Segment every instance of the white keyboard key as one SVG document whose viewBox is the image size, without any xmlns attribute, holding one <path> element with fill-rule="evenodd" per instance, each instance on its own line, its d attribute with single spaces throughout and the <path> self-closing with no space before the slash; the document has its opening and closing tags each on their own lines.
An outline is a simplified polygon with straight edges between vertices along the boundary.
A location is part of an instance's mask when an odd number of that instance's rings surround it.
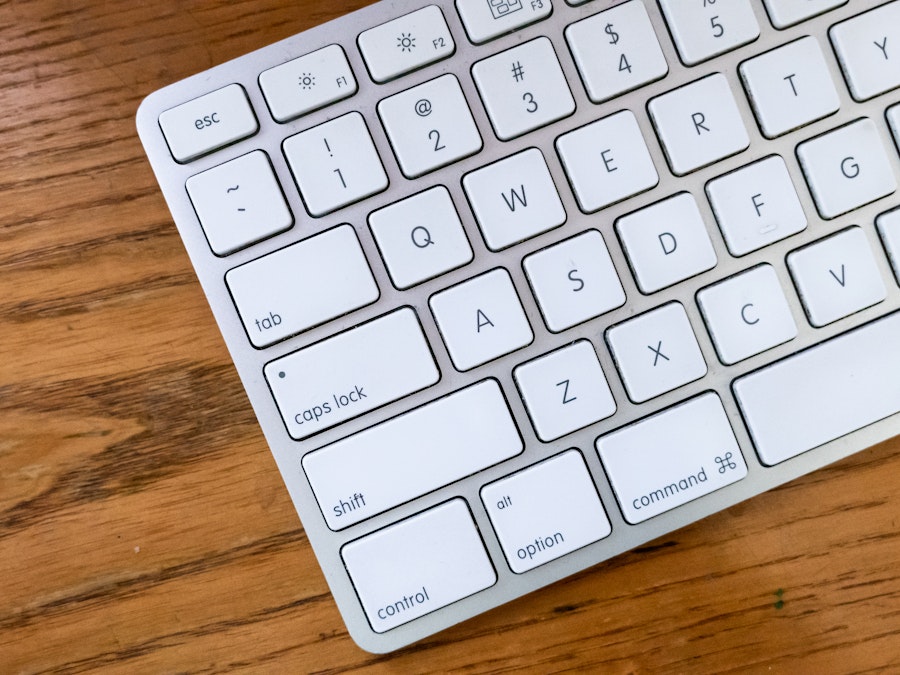
<svg viewBox="0 0 900 675">
<path fill-rule="evenodd" d="M 352 112 L 290 137 L 283 142 L 283 149 L 308 211 L 315 218 L 387 189 L 388 180 L 362 115 L 357 112 Z"/>
<path fill-rule="evenodd" d="M 590 230 L 582 234 L 526 257 L 523 262 L 524 269 L 548 328 L 553 332 L 560 332 L 625 304 L 626 297 L 602 235 L 596 230 Z"/>
<path fill-rule="evenodd" d="M 794 0 L 764 0 L 765 5 L 772 23 L 777 29 L 783 29 L 832 9 L 846 4 L 849 0 L 805 0 L 801 2 Z"/>
<path fill-rule="evenodd" d="M 807 220 L 784 161 L 780 156 L 772 156 L 715 179 L 707 184 L 706 191 L 727 246 L 732 255 L 741 256 L 804 230 L 807 226 Z"/>
<path fill-rule="evenodd" d="M 259 128 L 257 121 L 243 88 L 237 84 L 232 84 L 163 112 L 159 115 L 159 124 L 174 159 L 180 163 L 185 163 L 225 146 L 256 134 Z"/>
<path fill-rule="evenodd" d="M 496 134 L 502 140 L 509 140 L 572 114 L 575 109 L 575 104 L 550 40 L 544 36 L 475 63 L 472 69 L 472 74 Z"/>
<path fill-rule="evenodd" d="M 337 45 L 331 45 L 261 72 L 259 79 L 260 86 L 274 119 L 280 122 L 286 122 L 302 115 L 351 96 L 356 93 L 358 86 L 343 49 Z"/>
<path fill-rule="evenodd" d="M 226 255 L 273 235 L 289 229 L 293 223 L 293 218 L 267 156 L 261 151 L 255 151 L 189 178 L 186 183 L 186 188 L 212 250 L 218 255 Z"/>
<path fill-rule="evenodd" d="M 700 291 L 697 295 L 698 303 L 720 359 L 727 365 L 733 364 L 793 339 L 797 334 L 797 329 L 783 290 L 773 266 L 765 264 L 746 271 Z"/>
<path fill-rule="evenodd" d="M 739 71 L 763 133 L 768 138 L 773 138 L 837 112 L 840 106 L 839 97 L 819 44 L 814 37 L 805 37 L 742 63 Z"/>
<path fill-rule="evenodd" d="M 461 499 L 455 499 L 350 543 L 342 548 L 341 555 L 372 629 L 377 633 L 382 633 L 491 586 L 496 582 L 496 575 L 466 503 Z"/>
<path fill-rule="evenodd" d="M 858 101 L 863 101 L 900 86 L 900 0 L 894 1 L 836 25 L 830 29 L 830 36 L 852 95 Z"/>
<path fill-rule="evenodd" d="M 672 171 L 678 175 L 683 175 L 744 150 L 749 146 L 749 138 L 731 89 L 724 75 L 717 73 L 652 99 L 647 105 Z"/>
<path fill-rule="evenodd" d="M 403 308 L 271 362 L 265 366 L 264 374 L 292 439 L 299 440 L 434 384 L 440 375 L 414 311 L 409 308 Z"/>
<path fill-rule="evenodd" d="M 683 306 L 675 301 L 607 329 L 606 337 L 630 399 L 636 403 L 640 403 L 702 377 L 706 374 L 707 368 L 692 328 Z"/>
<path fill-rule="evenodd" d="M 251 343 L 259 349 L 376 301 L 379 296 L 379 291 L 353 228 L 348 225 L 342 225 L 228 271 L 225 279 Z"/>
<path fill-rule="evenodd" d="M 604 538 L 611 533 L 611 527 L 582 457 L 578 451 L 570 450 L 483 488 L 481 497 L 504 552 L 508 563 L 513 572 L 522 573 Z"/>
<path fill-rule="evenodd" d="M 566 214 L 544 158 L 540 150 L 532 148 L 465 175 L 462 182 L 465 191 L 486 243 L 491 250 L 497 251 L 559 226 L 565 222 Z"/>
<path fill-rule="evenodd" d="M 455 44 L 440 8 L 433 4 L 363 32 L 358 36 L 358 45 L 374 82 L 382 83 L 414 70 L 448 57 L 455 52 Z"/>
<path fill-rule="evenodd" d="M 454 365 L 459 371 L 465 371 L 532 343 L 533 334 L 509 274 L 505 269 L 496 269 L 431 296 L 429 303 Z"/>
<path fill-rule="evenodd" d="M 608 417 L 615 413 L 616 405 L 592 344 L 584 339 L 573 344 L 517 367 L 514 371 L 514 377 L 538 436 L 541 440 L 548 442 Z"/>
<path fill-rule="evenodd" d="M 649 294 L 713 268 L 717 262 L 716 255 L 694 197 L 688 193 L 681 193 L 618 219 L 615 228 L 622 243 L 640 289 L 644 293 Z"/>
<path fill-rule="evenodd" d="M 900 103 L 890 108 L 886 113 L 886 117 L 892 130 L 897 147 L 900 148 Z"/>
<path fill-rule="evenodd" d="M 668 66 L 644 5 L 638 0 L 633 0 L 570 25 L 565 29 L 565 36 L 590 98 L 594 103 L 599 103 L 664 77 L 668 72 Z"/>
<path fill-rule="evenodd" d="M 556 148 L 582 212 L 590 213 L 654 187 L 658 184 L 659 178 L 634 114 L 626 110 L 594 122 L 559 137 L 556 142 Z"/>
<path fill-rule="evenodd" d="M 889 259 L 892 266 L 899 285 L 900 283 L 900 209 L 896 209 L 890 212 L 881 215 L 876 219 L 876 223 Z"/>
<path fill-rule="evenodd" d="M 598 439 L 596 447 L 627 522 L 637 524 L 743 479 L 747 474 L 747 468 L 720 400 L 714 393 L 707 393 Z"/>
<path fill-rule="evenodd" d="M 523 449 L 523 444 L 497 381 L 490 379 L 471 386 L 306 455 L 303 459 L 303 466 L 329 528 L 337 531 L 519 454 Z M 428 460 L 423 462 L 422 447 L 427 438 Z"/>
<path fill-rule="evenodd" d="M 552 0 L 456 0 L 457 8 L 470 40 L 476 44 L 480 44 L 549 16 L 552 10 Z"/>
<path fill-rule="evenodd" d="M 862 119 L 800 144 L 797 148 L 797 155 L 821 217 L 831 219 L 894 192 L 897 187 L 896 179 L 875 124 L 869 119 Z"/>
<path fill-rule="evenodd" d="M 686 2 L 686 0 L 659 0 L 667 22 L 682 61 L 687 65 L 693 65 L 756 40 L 759 36 L 760 30 L 750 0 L 731 0 L 716 2 L 708 0 Z"/>
<path fill-rule="evenodd" d="M 812 326 L 821 327 L 884 300 L 886 296 L 886 289 L 875 262 L 870 245 L 864 232 L 859 227 L 854 227 L 788 254 L 787 263 Z"/>
<path fill-rule="evenodd" d="M 455 76 L 448 74 L 385 99 L 378 103 L 378 111 L 402 171 L 407 178 L 414 178 L 478 152 L 482 147 L 482 140 L 458 81 Z"/>
<path fill-rule="evenodd" d="M 900 361 L 897 357 L 897 346 L 900 342 L 900 313 L 895 313 L 736 380 L 733 389 L 760 458 L 764 464 L 772 466 L 900 411 Z"/>
<path fill-rule="evenodd" d="M 376 241 L 394 285 L 402 290 L 468 263 L 472 260 L 473 254 L 457 212 L 446 188 L 438 186 L 371 213 L 368 220 Z"/>
</svg>

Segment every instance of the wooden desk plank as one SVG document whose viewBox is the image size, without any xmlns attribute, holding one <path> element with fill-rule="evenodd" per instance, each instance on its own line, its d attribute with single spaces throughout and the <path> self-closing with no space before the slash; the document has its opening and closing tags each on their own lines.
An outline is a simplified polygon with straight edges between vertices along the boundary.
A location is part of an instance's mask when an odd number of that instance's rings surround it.
<svg viewBox="0 0 900 675">
<path fill-rule="evenodd" d="M 138 142 L 132 117 L 141 98 L 155 88 L 304 29 L 366 2 L 247 0 L 182 4 L 117 0 L 73 4 L 35 0 L 0 5 L 0 135 L 4 146 L 0 170 L 0 474 L 0 671 L 213 672 L 238 669 L 266 672 L 331 671 L 562 670 L 719 672 L 726 669 L 832 671 L 900 669 L 900 538 L 897 533 L 900 439 L 893 440 L 434 637 L 395 655 L 376 658 L 356 648 L 347 635 L 244 396 Z"/>
</svg>

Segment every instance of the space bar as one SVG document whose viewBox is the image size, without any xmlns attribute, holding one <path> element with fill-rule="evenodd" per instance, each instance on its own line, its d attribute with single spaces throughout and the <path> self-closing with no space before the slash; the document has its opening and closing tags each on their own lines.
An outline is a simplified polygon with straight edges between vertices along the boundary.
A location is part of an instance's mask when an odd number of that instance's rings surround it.
<svg viewBox="0 0 900 675">
<path fill-rule="evenodd" d="M 900 311 L 830 340 L 736 380 L 733 386 L 736 397 L 762 462 L 767 465 L 773 465 L 894 414 L 900 411 Z"/>
</svg>

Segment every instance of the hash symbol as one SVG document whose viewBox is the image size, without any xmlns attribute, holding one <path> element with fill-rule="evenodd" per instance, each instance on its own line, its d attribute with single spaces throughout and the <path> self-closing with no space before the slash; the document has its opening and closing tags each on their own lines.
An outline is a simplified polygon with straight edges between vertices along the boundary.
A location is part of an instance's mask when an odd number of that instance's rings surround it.
<svg viewBox="0 0 900 675">
<path fill-rule="evenodd" d="M 513 76 L 515 81 L 518 82 L 524 79 L 524 69 L 520 62 L 516 61 L 512 66 L 512 70 Z"/>
</svg>

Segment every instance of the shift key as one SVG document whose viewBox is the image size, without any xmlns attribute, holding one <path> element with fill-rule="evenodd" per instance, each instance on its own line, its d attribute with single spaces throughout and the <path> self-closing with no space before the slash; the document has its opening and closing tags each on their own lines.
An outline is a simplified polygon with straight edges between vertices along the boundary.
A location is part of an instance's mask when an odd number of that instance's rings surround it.
<svg viewBox="0 0 900 675">
<path fill-rule="evenodd" d="M 411 308 L 402 308 L 394 312 L 273 361 L 265 366 L 264 372 L 290 436 L 297 441 L 436 383 L 440 375 L 415 313 Z"/>
</svg>

